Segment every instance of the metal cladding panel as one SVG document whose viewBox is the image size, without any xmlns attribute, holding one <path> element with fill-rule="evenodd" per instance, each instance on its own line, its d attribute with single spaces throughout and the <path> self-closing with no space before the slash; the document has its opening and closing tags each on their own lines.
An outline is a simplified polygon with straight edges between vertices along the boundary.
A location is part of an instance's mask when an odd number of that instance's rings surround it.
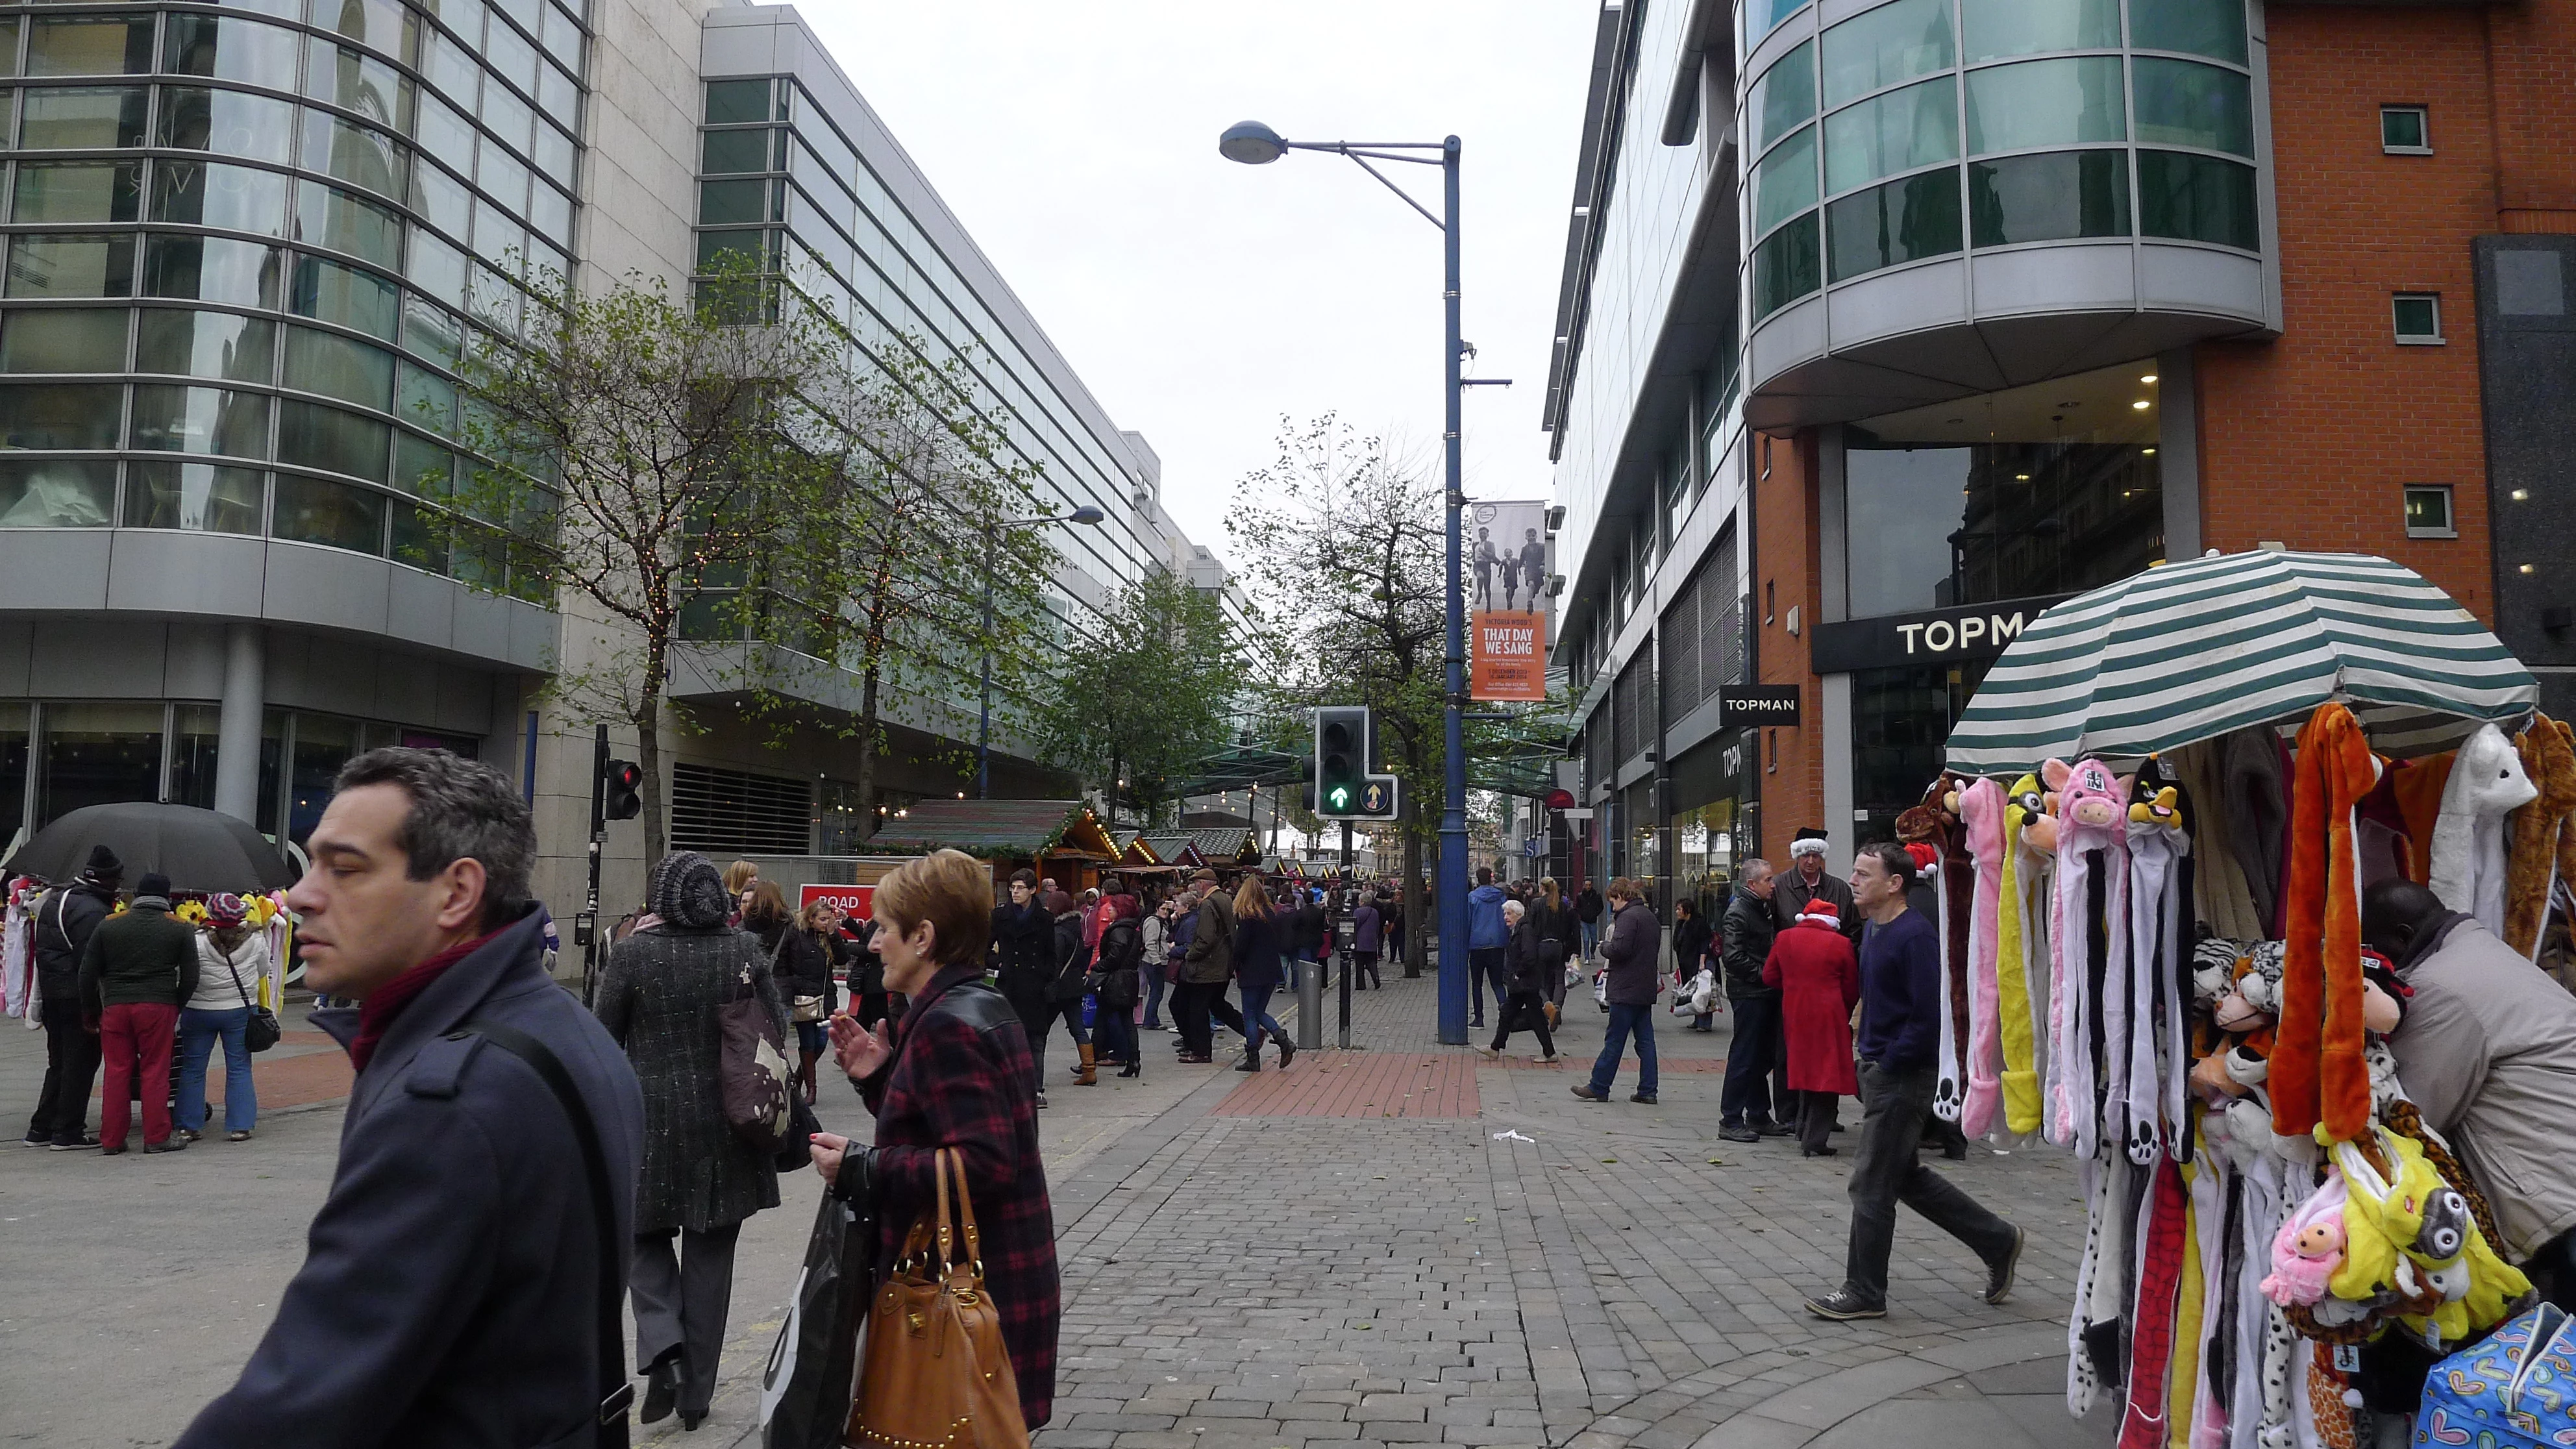
<svg viewBox="0 0 2576 1449">
<path fill-rule="evenodd" d="M 389 569 L 389 632 L 399 638 L 441 649 L 454 648 L 456 639 L 455 621 L 459 596 L 466 592 L 454 584 L 400 565 Z"/>
<path fill-rule="evenodd" d="M 1780 311 L 1756 325 L 1751 335 L 1748 373 L 1755 379 L 1773 377 L 1804 361 L 1821 356 L 1826 348 L 1826 309 L 1823 297 L 1812 297 Z"/>
<path fill-rule="evenodd" d="M 261 615 L 272 621 L 378 634 L 389 631 L 387 572 L 392 566 L 383 560 L 320 546 L 271 541 L 267 545 L 266 586 Z"/>
<path fill-rule="evenodd" d="M 2138 247 L 2139 302 L 2147 308 L 2221 314 L 2244 318 L 2249 325 L 2262 326 L 2266 317 L 2264 264 L 2256 258 L 2207 248 L 2146 243 Z"/>
<path fill-rule="evenodd" d="M 106 608 L 111 557 L 111 533 L 107 530 L 0 530 L 0 610 L 100 610 Z"/>
<path fill-rule="evenodd" d="M 2134 248 L 2124 243 L 2111 245 L 2054 245 L 1978 254 L 1973 261 L 1973 283 L 1978 313 L 1985 318 L 2023 313 L 2104 310 L 2127 311 L 2137 304 Z"/>
<path fill-rule="evenodd" d="M 106 608 L 150 613 L 211 615 L 231 619 L 258 618 L 264 589 L 265 542 L 258 537 L 192 532 L 120 528 L 112 537 Z"/>
<path fill-rule="evenodd" d="M 1963 325 L 1970 316 L 1964 259 L 1955 257 L 1868 276 L 1827 293 L 1829 344 L 1838 351 L 1857 348 L 1880 339 Z"/>
</svg>

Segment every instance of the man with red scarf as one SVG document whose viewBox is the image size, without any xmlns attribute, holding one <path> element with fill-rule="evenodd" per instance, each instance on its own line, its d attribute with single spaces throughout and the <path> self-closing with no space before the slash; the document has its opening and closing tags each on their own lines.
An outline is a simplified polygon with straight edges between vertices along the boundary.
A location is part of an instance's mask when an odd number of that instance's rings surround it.
<svg viewBox="0 0 2576 1449">
<path fill-rule="evenodd" d="M 443 751 L 385 747 L 351 760 L 307 846 L 313 865 L 287 897 L 311 988 L 361 1005 L 317 1010 L 311 1019 L 346 1045 L 357 1068 L 331 1188 L 310 1229 L 307 1258 L 235 1387 L 207 1407 L 177 1443 L 188 1448 L 385 1442 L 580 1445 L 624 1437 L 622 1346 L 602 1341 L 625 1290 L 642 1122 L 642 1094 L 622 1050 L 542 966 L 546 915 L 529 897 L 535 844 L 529 810 L 499 771 Z M 581 1132 L 588 1125 L 604 1162 L 611 1231 L 604 1235 Z M 560 1071 L 586 1120 L 578 1123 L 531 1057 Z"/>
</svg>

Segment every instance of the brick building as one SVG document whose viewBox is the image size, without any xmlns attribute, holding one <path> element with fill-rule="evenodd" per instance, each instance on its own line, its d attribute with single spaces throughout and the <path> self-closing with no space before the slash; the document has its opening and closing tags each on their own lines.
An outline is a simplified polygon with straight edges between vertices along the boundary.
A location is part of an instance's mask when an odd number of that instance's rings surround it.
<svg viewBox="0 0 2576 1449">
<path fill-rule="evenodd" d="M 1613 2 L 1601 11 L 1546 408 L 1570 582 L 1556 653 L 1579 694 L 1586 806 L 1563 842 L 1584 874 L 1637 873 L 1713 898 L 1748 855 L 1779 857 L 1800 827 L 1825 829 L 1837 869 L 1921 793 L 1953 719 L 2013 633 L 2049 603 L 2171 557 L 2262 546 L 2374 552 L 2413 566 L 2489 622 L 2538 674 L 2554 713 L 2576 712 L 2576 510 L 2565 483 L 2576 466 L 2576 1 L 2331 6 L 2242 0 L 1746 0 L 1688 5 Z"/>
</svg>

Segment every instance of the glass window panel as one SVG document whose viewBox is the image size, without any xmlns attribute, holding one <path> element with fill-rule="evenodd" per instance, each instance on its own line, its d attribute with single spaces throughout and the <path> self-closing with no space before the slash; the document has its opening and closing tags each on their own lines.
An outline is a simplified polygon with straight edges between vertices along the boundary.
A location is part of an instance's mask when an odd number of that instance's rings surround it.
<svg viewBox="0 0 2576 1449">
<path fill-rule="evenodd" d="M 723 267 L 760 268 L 774 261 L 776 242 L 774 233 L 745 229 L 724 231 L 703 231 L 698 234 L 698 271 L 712 271 Z"/>
<path fill-rule="evenodd" d="M 771 132 L 767 130 L 706 131 L 704 139 L 702 171 L 709 174 L 761 172 L 770 169 Z"/>
<path fill-rule="evenodd" d="M 394 483 L 396 487 L 427 498 L 445 498 L 452 493 L 454 455 L 447 449 L 415 434 L 399 431 L 396 435 Z"/>
<path fill-rule="evenodd" d="M 514 213 L 525 209 L 530 174 L 527 167 L 515 158 L 493 146 L 487 141 L 480 149 L 477 183 L 482 191 L 497 200 Z"/>
<path fill-rule="evenodd" d="M 1823 124 L 1825 191 L 1832 194 L 1896 172 L 1958 157 L 1956 78 L 1942 76 L 1828 115 Z"/>
<path fill-rule="evenodd" d="M 434 31 L 424 31 L 420 44 L 421 68 L 432 85 L 464 109 L 470 110 L 477 104 L 481 72 L 469 45 Z"/>
<path fill-rule="evenodd" d="M 577 128 L 579 124 L 579 87 L 571 75 L 556 66 L 547 65 L 540 68 L 537 102 L 540 112 L 569 127 Z"/>
<path fill-rule="evenodd" d="M 295 744 L 287 772 L 289 799 L 286 834 L 299 845 L 308 839 L 332 796 L 337 773 L 360 749 L 360 731 L 355 721 L 299 712 L 295 719 Z M 279 536 L 283 536 L 286 478 L 279 478 Z"/>
<path fill-rule="evenodd" d="M 485 260 L 506 273 L 516 273 L 524 262 L 526 254 L 525 229 L 507 214 L 489 202 L 478 205 L 473 232 L 474 250 Z"/>
<path fill-rule="evenodd" d="M 1828 29 L 1822 37 L 1822 86 L 1825 106 L 1834 107 L 1852 98 L 1927 72 L 1949 68 L 1954 62 L 1948 0 L 1897 0 Z"/>
<path fill-rule="evenodd" d="M 120 297 L 129 295 L 134 237 L 130 234 L 103 236 L 51 234 L 20 234 L 11 241 L 5 294 L 10 297 Z"/>
<path fill-rule="evenodd" d="M 580 68 L 582 34 L 577 22 L 559 6 L 550 5 L 545 7 L 543 18 L 543 41 L 546 51 L 568 67 L 576 69 Z"/>
<path fill-rule="evenodd" d="M 515 149 L 524 152 L 530 148 L 535 112 L 527 101 L 503 86 L 488 85 L 484 88 L 480 113 L 487 131 Z"/>
<path fill-rule="evenodd" d="M 357 43 L 406 61 L 413 57 L 412 41 L 418 19 L 396 0 L 313 0 L 309 18 L 316 27 L 332 30 Z"/>
<path fill-rule="evenodd" d="M 390 431 L 388 425 L 335 408 L 292 400 L 280 400 L 277 454 L 279 461 L 379 481 L 384 479 Z"/>
<path fill-rule="evenodd" d="M 396 561 L 442 575 L 447 571 L 448 552 L 445 539 L 428 521 L 432 511 L 397 498 L 392 504 L 392 556 Z"/>
<path fill-rule="evenodd" d="M 2123 140 L 2125 133 L 2121 59 L 2115 55 L 2037 61 L 1972 71 L 1967 74 L 1968 153 L 1973 155 L 2046 146 Z"/>
<path fill-rule="evenodd" d="M 388 197 L 401 198 L 406 194 L 407 155 L 404 148 L 388 133 L 367 127 L 323 111 L 308 109 L 303 114 L 302 164 L 305 170 L 323 173 L 350 184 Z"/>
<path fill-rule="evenodd" d="M 404 360 L 398 367 L 395 412 L 415 424 L 449 435 L 454 435 L 457 399 L 455 385 L 439 374 Z"/>
<path fill-rule="evenodd" d="M 2091 151 L 2021 156 L 1969 165 L 1969 204 L 1973 245 L 1981 247 L 2076 237 L 2126 236 L 2130 234 L 2128 172 L 2124 150 Z"/>
<path fill-rule="evenodd" d="M 113 704 L 48 704 L 44 710 L 44 762 L 40 793 L 40 823 L 46 823 L 89 805 L 158 800 L 161 771 L 163 710 L 159 703 L 121 703 Z"/>
<path fill-rule="evenodd" d="M 335 334 L 298 327 L 287 327 L 281 381 L 286 387 L 327 396 L 382 411 L 391 406 L 395 359 L 390 352 Z"/>
<path fill-rule="evenodd" d="M 445 309 L 417 296 L 405 300 L 401 344 L 414 354 L 453 368 L 460 359 L 463 333 L 461 320 Z"/>
<path fill-rule="evenodd" d="M 123 309 L 18 309 L 7 314 L 4 328 L 0 328 L 0 373 L 112 373 L 124 370 L 127 311 Z"/>
<path fill-rule="evenodd" d="M 284 473 L 277 475 L 271 534 L 276 538 L 382 555 L 387 496 L 358 486 Z M 303 721 L 299 719 L 299 763 L 303 752 L 301 738 Z"/>
<path fill-rule="evenodd" d="M 304 7 L 300 0 L 219 0 L 230 8 L 255 12 L 288 21 L 295 21 L 302 18 Z"/>
<path fill-rule="evenodd" d="M 1814 41 L 1798 45 L 1757 80 L 1750 98 L 1750 113 L 1754 120 L 1755 134 L 1754 146 L 1757 152 L 1791 128 L 1813 117 L 1817 108 Z"/>
<path fill-rule="evenodd" d="M 0 385 L 0 448 L 37 450 L 113 448 L 122 416 L 122 388 L 119 384 Z"/>
<path fill-rule="evenodd" d="M 391 270 L 399 267 L 403 222 L 396 211 L 346 191 L 307 181 L 299 183 L 296 240 L 353 254 Z"/>
<path fill-rule="evenodd" d="M 570 197 L 550 183 L 538 182 L 531 187 L 530 221 L 537 231 L 559 244 L 568 245 L 571 239 L 573 202 Z"/>
<path fill-rule="evenodd" d="M 1765 157 L 1757 168 L 1755 183 L 1754 233 L 1757 237 L 1782 220 L 1814 205 L 1819 198 L 1816 161 L 1816 131 L 1812 126 L 1790 137 Z"/>
<path fill-rule="evenodd" d="M 76 76 L 150 73 L 151 68 L 153 19 L 148 15 L 138 18 L 38 18 L 30 28 L 25 73 L 30 76 Z"/>
<path fill-rule="evenodd" d="M 365 118 L 400 133 L 410 134 L 415 87 L 413 82 L 384 61 L 317 37 L 308 44 L 304 90 L 306 95 L 358 113 Z"/>
<path fill-rule="evenodd" d="M 1822 264 L 1817 217 L 1812 212 L 1769 236 L 1756 247 L 1754 261 L 1755 314 L 1758 320 L 1793 301 L 1819 290 L 1822 284 Z"/>
<path fill-rule="evenodd" d="M 139 462 L 126 469 L 126 529 L 192 529 L 203 534 L 258 534 L 268 498 L 268 478 L 259 469 L 173 462 Z"/>
<path fill-rule="evenodd" d="M 1896 181 L 1831 203 L 1825 213 L 1831 279 L 1837 281 L 1904 262 L 1954 253 L 1961 249 L 1960 205 L 1957 170 L 1947 168 Z"/>
<path fill-rule="evenodd" d="M 843 140 L 829 122 L 817 113 L 794 132 L 799 144 L 809 147 L 827 175 L 837 181 L 858 167 L 855 151 Z"/>
<path fill-rule="evenodd" d="M 298 257 L 289 311 L 367 333 L 390 342 L 395 337 L 399 310 L 399 288 L 373 273 L 314 257 Z"/>
<path fill-rule="evenodd" d="M 454 108 L 434 96 L 424 96 L 419 100 L 416 142 L 424 155 L 436 158 L 462 172 L 469 171 L 477 134 L 471 122 Z"/>
<path fill-rule="evenodd" d="M 2411 152 L 2429 150 L 2426 109 L 2419 106 L 2394 106 L 2381 108 L 2383 150 L 2395 152 Z"/>
<path fill-rule="evenodd" d="M 468 233 L 470 221 L 470 192 L 465 184 L 437 166 L 423 164 L 414 168 L 411 183 L 412 209 L 441 230 L 461 237 Z"/>
<path fill-rule="evenodd" d="M 274 308 L 279 305 L 286 254 L 281 248 L 225 238 L 158 235 L 151 237 L 146 257 L 143 293 L 150 296 L 194 299 L 247 307 Z"/>
<path fill-rule="evenodd" d="M 172 742 L 170 786 L 167 797 L 173 803 L 205 808 L 212 808 L 220 715 L 219 707 L 200 705 L 179 705 L 174 710 L 177 726 Z M 127 524 L 134 524 L 135 502 L 130 496 L 127 505 Z"/>
<path fill-rule="evenodd" d="M 707 83 L 705 120 L 708 125 L 753 124 L 769 121 L 772 82 L 766 78 L 756 79 L 714 81 Z"/>
<path fill-rule="evenodd" d="M 510 26 L 489 28 L 484 53 L 484 60 L 495 72 L 523 91 L 534 91 L 539 54 L 533 43 Z"/>
<path fill-rule="evenodd" d="M 27 149 L 73 149 L 138 147 L 144 144 L 148 89 L 142 87 L 81 87 L 73 88 L 36 88 L 25 91 L 24 117 L 21 129 L 21 145 Z"/>
<path fill-rule="evenodd" d="M 2133 49 L 2176 51 L 2203 55 L 2240 64 L 2248 63 L 2248 46 L 2243 0 L 2129 0 L 2129 43 Z"/>
<path fill-rule="evenodd" d="M 259 535 L 262 531 L 265 496 L 265 476 L 258 470 L 190 462 L 138 461 L 129 467 L 124 526 Z"/>
<path fill-rule="evenodd" d="M 711 225 L 758 223 L 773 220 L 771 203 L 773 185 L 768 179 L 753 179 L 701 182 L 700 223 Z"/>
<path fill-rule="evenodd" d="M 2137 139 L 2144 143 L 2193 146 L 2251 157 L 2254 149 L 2249 78 L 2240 73 L 2193 62 L 2154 57 L 2136 57 L 2133 62 L 2136 89 Z"/>
<path fill-rule="evenodd" d="M 514 334 L 519 330 L 524 295 L 519 287 L 491 268 L 475 263 L 471 267 L 466 306 L 473 316 L 498 329 Z"/>
<path fill-rule="evenodd" d="M 2143 150 L 2138 151 L 2139 230 L 2144 235 L 2208 241 L 2253 250 L 2259 246 L 2259 218 L 2256 211 L 2254 171 L 2251 167 L 2217 158 L 2183 153 Z"/>
<path fill-rule="evenodd" d="M 533 158 L 542 173 L 567 189 L 573 188 L 577 149 L 574 141 L 565 131 L 551 124 L 540 124 L 535 129 Z"/>
<path fill-rule="evenodd" d="M 153 220 L 188 223 L 282 237 L 289 181 L 284 174 L 260 169 L 164 159 L 155 169 Z"/>
<path fill-rule="evenodd" d="M 291 160 L 292 130 L 295 108 L 291 103 L 238 91 L 189 87 L 163 87 L 158 131 L 160 145 L 285 164 Z"/>
<path fill-rule="evenodd" d="M 46 459 L 0 463 L 0 528 L 108 526 L 114 516 L 117 464 L 109 460 Z"/>
<path fill-rule="evenodd" d="M 18 74 L 18 48 L 17 44 L 21 23 L 18 17 L 11 16 L 0 19 L 0 76 L 13 76 Z"/>
<path fill-rule="evenodd" d="M 178 374 L 266 384 L 274 380 L 274 323 L 227 312 L 154 308 L 142 311 L 137 336 L 136 371 L 150 373 Z"/>
<path fill-rule="evenodd" d="M 2117 49 L 2121 44 L 2119 0 L 1962 0 L 1962 47 L 1967 63 L 1975 63 L 2009 56 L 2082 49 Z"/>
<path fill-rule="evenodd" d="M 17 168 L 11 219 L 20 223 L 91 223 L 132 222 L 138 214 L 141 185 L 140 162 L 107 162 L 20 163 Z"/>
<path fill-rule="evenodd" d="M 269 400 L 265 395 L 212 388 L 137 384 L 130 446 L 141 449 L 255 458 L 267 457 Z"/>
<path fill-rule="evenodd" d="M 229 79 L 281 89 L 291 89 L 296 73 L 299 34 L 291 29 L 237 18 L 175 13 L 170 16 L 164 49 L 164 71 Z"/>
</svg>

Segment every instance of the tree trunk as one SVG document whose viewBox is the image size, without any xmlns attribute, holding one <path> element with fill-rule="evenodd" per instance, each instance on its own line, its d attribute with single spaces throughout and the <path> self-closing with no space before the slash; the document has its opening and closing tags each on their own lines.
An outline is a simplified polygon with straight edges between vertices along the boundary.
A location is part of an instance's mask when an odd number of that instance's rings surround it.
<svg viewBox="0 0 2576 1449">
<path fill-rule="evenodd" d="M 648 685 L 634 720 L 637 729 L 638 760 L 641 776 L 641 813 L 645 834 L 645 862 L 647 873 L 668 852 L 669 826 L 664 799 L 658 732 L 658 712 L 661 699 L 658 669 L 653 676 L 656 683 Z"/>
<path fill-rule="evenodd" d="M 873 663 L 863 674 L 857 777 L 858 839 L 863 842 L 872 839 L 878 828 L 879 819 L 875 808 L 876 796 L 879 672 Z"/>
</svg>

